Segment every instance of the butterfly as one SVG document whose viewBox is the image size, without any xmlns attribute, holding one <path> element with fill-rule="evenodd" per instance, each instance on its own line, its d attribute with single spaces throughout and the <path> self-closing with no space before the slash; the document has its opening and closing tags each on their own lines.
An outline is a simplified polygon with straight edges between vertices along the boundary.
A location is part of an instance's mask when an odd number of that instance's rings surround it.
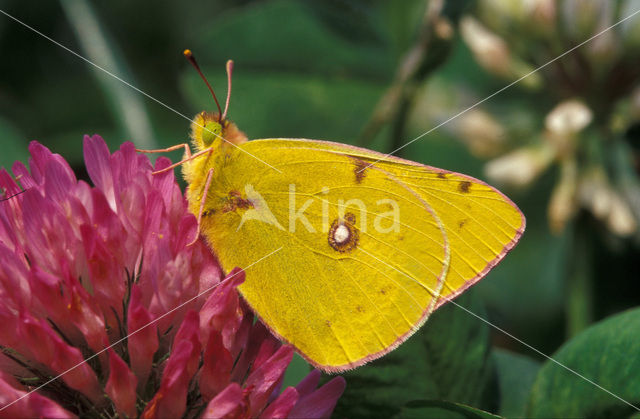
<svg viewBox="0 0 640 419">
<path fill-rule="evenodd" d="M 224 112 L 189 49 L 184 54 L 190 60 L 214 96 L 219 112 L 198 112 L 191 125 L 192 152 L 186 143 L 169 149 L 185 148 L 185 159 L 165 169 L 181 165 L 188 188 L 186 194 L 190 209 L 198 218 L 199 230 L 227 273 L 235 267 L 247 267 L 246 281 L 238 288 L 244 299 L 273 334 L 294 346 L 309 363 L 329 373 L 356 368 L 389 352 L 408 339 L 427 319 L 432 312 L 480 280 L 516 245 L 525 228 L 525 216 L 511 200 L 493 187 L 471 177 L 357 147 L 327 141 L 276 138 L 250 141 L 227 116 L 229 92 Z M 230 93 L 232 61 L 227 66 Z"/>
</svg>

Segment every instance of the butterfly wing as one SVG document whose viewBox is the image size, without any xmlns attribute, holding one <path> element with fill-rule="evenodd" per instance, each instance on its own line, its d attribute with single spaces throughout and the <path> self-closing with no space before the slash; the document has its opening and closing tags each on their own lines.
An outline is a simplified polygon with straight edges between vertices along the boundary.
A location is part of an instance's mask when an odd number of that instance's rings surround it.
<svg viewBox="0 0 640 419">
<path fill-rule="evenodd" d="M 515 244 L 524 227 L 524 219 L 513 203 L 495 190 L 477 180 L 395 158 L 376 161 L 384 156 L 370 151 L 328 142 L 274 139 L 252 141 L 242 145 L 243 151 L 230 150 L 228 156 L 220 160 L 208 196 L 201 229 L 226 270 L 239 266 L 247 269 L 247 281 L 239 288 L 247 302 L 273 332 L 292 344 L 315 366 L 328 371 L 349 369 L 381 356 L 408 338 L 436 307 L 480 278 Z M 501 228 L 488 233 L 483 225 Z M 250 156 L 260 156 L 261 162 Z"/>
</svg>

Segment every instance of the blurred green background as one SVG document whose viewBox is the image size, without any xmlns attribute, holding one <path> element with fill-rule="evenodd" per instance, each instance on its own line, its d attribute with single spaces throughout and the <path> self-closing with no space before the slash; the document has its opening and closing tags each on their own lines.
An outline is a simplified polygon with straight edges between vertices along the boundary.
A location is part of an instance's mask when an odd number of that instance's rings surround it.
<svg viewBox="0 0 640 419">
<path fill-rule="evenodd" d="M 288 137 L 333 140 L 389 152 L 427 132 L 424 136 L 396 153 L 402 157 L 478 177 L 499 187 L 520 206 L 527 218 L 527 229 L 520 243 L 494 271 L 456 301 L 503 330 L 497 329 L 451 304 L 437 311 L 417 335 L 387 357 L 345 375 L 348 387 L 335 412 L 338 417 L 394 416 L 478 416 L 486 411 L 507 416 L 587 416 L 630 414 L 631 407 L 553 363 L 508 335 L 505 331 L 577 371 L 631 403 L 640 403 L 638 313 L 640 301 L 638 150 L 640 146 L 640 93 L 639 89 L 640 21 L 637 15 L 532 75 L 526 74 L 640 9 L 640 1 L 436 1 L 294 0 L 158 2 L 95 2 L 67 0 L 33 3 L 4 0 L 0 9 L 121 78 L 155 99 L 147 97 L 5 15 L 0 15 L 0 165 L 9 168 L 14 160 L 26 160 L 28 142 L 35 139 L 65 157 L 82 177 L 82 134 L 101 134 L 113 150 L 128 139 L 141 148 L 164 147 L 186 141 L 191 116 L 215 106 L 205 86 L 181 54 L 190 47 L 222 101 L 226 92 L 225 61 L 236 61 L 229 117 L 251 138 Z M 287 383 L 295 383 L 308 369 L 298 358 L 288 373 Z M 519 82 L 449 122 L 455 115 L 524 76 Z"/>
</svg>

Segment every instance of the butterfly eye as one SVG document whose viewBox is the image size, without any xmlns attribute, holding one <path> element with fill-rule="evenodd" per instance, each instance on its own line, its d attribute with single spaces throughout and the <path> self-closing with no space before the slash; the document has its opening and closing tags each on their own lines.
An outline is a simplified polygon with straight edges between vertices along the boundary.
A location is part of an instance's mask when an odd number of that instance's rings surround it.
<svg viewBox="0 0 640 419">
<path fill-rule="evenodd" d="M 221 124 L 215 121 L 212 121 L 205 124 L 203 129 L 202 140 L 205 147 L 209 147 L 213 142 L 216 138 L 220 137 L 222 132 L 222 128 Z"/>
</svg>

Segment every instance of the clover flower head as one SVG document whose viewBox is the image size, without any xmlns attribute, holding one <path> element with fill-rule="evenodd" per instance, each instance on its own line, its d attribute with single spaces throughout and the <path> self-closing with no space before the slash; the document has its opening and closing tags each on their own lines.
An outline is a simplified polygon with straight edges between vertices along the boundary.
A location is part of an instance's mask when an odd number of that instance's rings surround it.
<svg viewBox="0 0 640 419">
<path fill-rule="evenodd" d="M 31 142 L 29 168 L 17 161 L 12 167 L 13 176 L 0 168 L 0 183 L 5 199 L 0 202 L 0 318 L 0 417 L 95 417 L 103 415 L 144 418 L 189 416 L 222 417 L 324 417 L 330 415 L 345 386 L 340 376 L 316 390 L 320 374 L 315 370 L 296 387 L 281 390 L 283 375 L 293 356 L 293 348 L 281 344 L 252 314 L 235 289 L 244 281 L 244 271 L 236 269 L 225 276 L 213 255 L 202 241 L 188 245 L 197 232 L 195 220 L 171 172 L 152 175 L 153 168 L 147 157 L 137 153 L 132 143 L 125 143 L 112 155 L 99 135 L 83 139 L 86 168 L 95 187 L 77 179 L 66 160 L 36 142 Z M 167 158 L 158 158 L 155 171 L 170 165 Z"/>
</svg>

